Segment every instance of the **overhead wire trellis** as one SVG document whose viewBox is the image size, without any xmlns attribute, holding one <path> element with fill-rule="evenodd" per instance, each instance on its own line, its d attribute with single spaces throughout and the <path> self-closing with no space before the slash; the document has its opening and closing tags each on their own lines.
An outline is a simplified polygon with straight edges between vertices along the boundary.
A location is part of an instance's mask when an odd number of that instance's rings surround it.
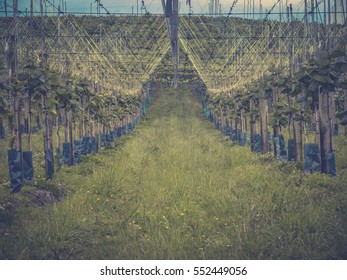
<svg viewBox="0 0 347 280">
<path fill-rule="evenodd" d="M 328 8 L 326 0 L 315 1 L 303 0 L 294 6 L 282 0 L 275 1 L 271 9 L 264 12 L 251 7 L 249 2 L 232 1 L 229 13 L 218 16 L 194 15 L 192 11 L 192 3 L 188 1 L 190 14 L 180 16 L 179 41 L 180 47 L 184 49 L 196 70 L 211 92 L 228 92 L 258 79 L 270 64 L 289 73 L 293 64 L 303 60 L 324 46 L 332 46 L 346 20 L 346 8 L 341 0 L 328 1 L 335 10 Z M 41 0 L 41 6 L 35 6 L 31 14 L 21 12 L 18 24 L 18 37 L 19 63 L 24 64 L 29 58 L 39 63 L 45 52 L 51 68 L 65 75 L 71 75 L 94 80 L 95 88 L 131 92 L 139 90 L 143 84 L 151 78 L 156 68 L 170 48 L 165 31 L 165 20 L 163 16 L 146 14 L 145 16 L 113 16 L 100 0 L 94 2 L 105 11 L 104 15 L 99 11 L 97 16 L 78 16 L 67 13 L 60 1 Z M 9 17 L 5 19 L 7 27 L 2 29 L 2 50 L 17 28 L 13 19 Z M 239 12 L 243 5 L 244 13 Z"/>
<path fill-rule="evenodd" d="M 328 13 L 324 1 L 309 3 L 305 0 L 298 4 L 296 11 L 291 4 L 283 9 L 283 1 L 277 0 L 270 10 L 263 13 L 257 12 L 255 16 L 249 16 L 249 12 L 245 13 L 233 13 L 238 1 L 234 1 L 227 16 L 209 17 L 201 15 L 193 16 L 180 16 L 180 43 L 188 54 L 195 68 L 202 78 L 210 92 L 220 93 L 233 91 L 259 79 L 271 65 L 290 75 L 293 65 L 313 55 L 317 51 L 324 48 L 331 49 L 341 35 L 342 29 L 345 24 L 345 13 L 342 2 L 340 3 L 341 11 L 332 10 Z M 331 2 L 335 7 L 338 0 Z"/>
<path fill-rule="evenodd" d="M 30 16 L 19 16 L 18 28 L 11 16 L 4 19 L 8 28 L 2 29 L 1 38 L 1 47 L 4 51 L 12 35 L 18 29 L 18 60 L 23 68 L 29 60 L 40 65 L 44 57 L 49 63 L 49 68 L 66 76 L 72 76 L 93 81 L 95 89 L 112 90 L 127 93 L 138 92 L 144 84 L 150 80 L 157 66 L 168 51 L 170 46 L 166 36 L 165 20 L 163 16 L 124 17 L 112 16 L 103 17 L 85 16 L 76 16 L 62 12 L 58 6 L 52 4 L 47 8 L 58 13 L 53 16 L 47 16 L 43 13 L 34 13 Z"/>
</svg>

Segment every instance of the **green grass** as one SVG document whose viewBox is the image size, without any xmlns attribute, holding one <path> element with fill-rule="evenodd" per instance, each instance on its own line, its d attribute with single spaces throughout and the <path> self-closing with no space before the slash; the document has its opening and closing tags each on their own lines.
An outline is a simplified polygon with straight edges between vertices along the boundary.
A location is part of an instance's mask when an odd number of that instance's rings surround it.
<svg viewBox="0 0 347 280">
<path fill-rule="evenodd" d="M 248 147 L 242 148 L 229 141 L 207 121 L 203 119 L 198 100 L 187 90 L 160 89 L 156 91 L 148 114 L 132 134 L 116 141 L 113 149 L 102 150 L 100 154 L 84 158 L 81 165 L 62 169 L 52 184 L 62 184 L 66 190 L 65 199 L 51 207 L 18 209 L 13 217 L 8 217 L 12 232 L 0 241 L 0 258 L 21 259 L 329 259 L 347 259 L 347 158 L 346 137 L 337 137 L 337 161 L 339 177 L 335 179 L 320 174 L 304 175 L 297 164 L 285 164 L 268 156 L 253 155 Z"/>
</svg>

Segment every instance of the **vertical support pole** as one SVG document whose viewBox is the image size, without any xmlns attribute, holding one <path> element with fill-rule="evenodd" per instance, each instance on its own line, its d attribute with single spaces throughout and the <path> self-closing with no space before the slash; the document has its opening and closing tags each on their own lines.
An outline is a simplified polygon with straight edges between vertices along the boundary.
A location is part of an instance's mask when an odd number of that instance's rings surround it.
<svg viewBox="0 0 347 280">
<path fill-rule="evenodd" d="M 328 153 L 332 151 L 332 139 L 331 124 L 329 118 L 329 95 L 332 93 L 323 92 L 320 86 L 318 94 L 319 96 L 319 127 L 320 141 L 321 163 L 321 172 L 329 175 L 329 170 L 328 159 L 327 157 Z"/>
<path fill-rule="evenodd" d="M 328 39 L 327 37 L 327 51 L 330 52 L 331 48 L 331 33 L 330 35 L 331 29 L 331 2 L 332 1 L 328 0 L 328 20 L 327 35 Z"/>
<path fill-rule="evenodd" d="M 7 17 L 7 0 L 4 0 L 4 7 L 5 13 L 5 17 Z"/>
<path fill-rule="evenodd" d="M 308 42 L 309 44 L 308 36 L 309 38 L 308 21 L 308 0 L 304 0 L 304 11 L 305 15 L 304 28 L 304 42 L 303 53 L 303 57 L 305 60 L 307 56 Z"/>
<path fill-rule="evenodd" d="M 172 53 L 173 66 L 174 74 L 174 88 L 178 87 L 177 86 L 178 72 L 179 57 L 178 34 L 179 23 L 178 16 L 178 0 L 166 0 L 165 4 L 165 0 L 162 0 L 163 9 L 165 14 L 167 25 L 168 32 L 170 40 L 171 49 Z"/>
<path fill-rule="evenodd" d="M 18 0 L 13 0 L 13 10 L 14 24 L 15 26 L 14 31 L 14 35 L 12 35 L 10 41 L 11 41 L 10 46 L 10 66 L 11 64 L 10 73 L 10 77 L 16 78 L 18 73 Z M 14 92 L 14 110 L 16 114 L 15 118 L 16 146 L 17 150 L 20 154 L 20 158 L 21 170 L 22 172 L 22 155 L 21 122 L 21 111 L 20 92 Z M 12 53 L 11 51 L 12 48 Z"/>
<path fill-rule="evenodd" d="M 268 107 L 267 100 L 263 98 L 260 96 L 259 100 L 260 118 L 261 133 L 262 145 L 262 153 L 265 154 L 269 152 L 269 148 L 268 129 Z"/>
<path fill-rule="evenodd" d="M 178 62 L 179 57 L 178 46 L 178 0 L 169 0 L 167 1 L 172 1 L 172 12 L 170 16 L 171 36 L 171 44 L 173 61 L 174 79 L 174 88 L 177 88 L 178 70 L 178 66 L 179 60 Z"/>
</svg>

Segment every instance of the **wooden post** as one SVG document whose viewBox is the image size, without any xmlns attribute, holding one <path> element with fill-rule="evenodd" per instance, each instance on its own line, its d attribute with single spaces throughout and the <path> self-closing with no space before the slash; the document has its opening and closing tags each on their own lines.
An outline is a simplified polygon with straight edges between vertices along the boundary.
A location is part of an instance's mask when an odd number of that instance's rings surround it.
<svg viewBox="0 0 347 280">
<path fill-rule="evenodd" d="M 335 98 L 335 92 L 331 92 L 329 95 L 329 117 L 331 128 L 331 136 L 332 140 L 335 135 L 336 115 L 335 117 L 335 113 L 336 111 Z M 333 140 L 332 143 L 332 150 L 334 150 Z"/>
<path fill-rule="evenodd" d="M 295 151 L 294 157 L 294 161 L 299 162 L 301 162 L 303 159 L 303 155 L 302 151 L 303 147 L 302 145 L 303 141 L 302 140 L 303 128 L 302 121 L 298 121 L 294 120 L 292 121 L 293 125 L 293 129 L 294 147 L 294 153 Z"/>
<path fill-rule="evenodd" d="M 15 29 L 14 30 L 14 35 L 11 35 L 10 39 L 9 50 L 8 54 L 9 64 L 9 76 L 17 80 L 18 68 L 18 0 L 13 0 L 13 13 Z M 23 172 L 23 159 L 22 146 L 21 123 L 21 113 L 22 109 L 21 102 L 21 93 L 14 90 L 13 95 L 13 108 L 15 112 L 15 126 L 16 148 L 20 155 L 20 167 L 21 175 Z"/>
<path fill-rule="evenodd" d="M 69 138 L 70 150 L 70 165 L 73 165 L 74 163 L 74 152 L 73 130 L 72 115 L 72 111 L 70 108 L 68 116 L 68 128 L 69 132 L 68 134 Z"/>
<path fill-rule="evenodd" d="M 319 93 L 318 91 L 319 99 L 319 125 L 320 141 L 321 163 L 321 172 L 324 173 L 329 174 L 329 170 L 327 154 L 332 151 L 332 141 L 331 124 L 329 118 L 329 95 L 332 93 L 328 93 L 321 90 L 321 87 L 319 87 Z"/>
<path fill-rule="evenodd" d="M 21 119 L 21 112 L 22 110 L 20 94 L 19 92 L 15 92 L 14 100 L 15 100 L 14 106 L 15 110 L 15 117 L 16 125 L 15 123 L 16 141 L 16 147 L 17 151 L 21 154 L 22 157 L 22 145 Z M 21 164 L 22 166 L 22 161 Z"/>
<path fill-rule="evenodd" d="M 241 131 L 244 132 L 246 131 L 246 116 L 245 111 L 242 107 L 241 112 Z"/>
<path fill-rule="evenodd" d="M 279 123 L 277 123 L 273 128 L 273 137 L 278 137 L 279 133 Z M 277 90 L 279 89 L 275 88 L 277 89 L 273 91 L 273 105 L 274 107 L 277 102 L 278 100 Z M 276 157 L 278 152 L 280 151 L 277 151 L 277 147 L 278 146 L 274 145 L 274 150 L 273 148 L 274 153 L 274 157 Z"/>
<path fill-rule="evenodd" d="M 57 133 L 56 131 L 57 138 L 57 147 L 60 148 L 60 134 L 61 122 L 60 124 L 61 116 L 61 112 L 59 108 L 57 107 L 59 106 L 56 106 L 57 114 Z"/>
<path fill-rule="evenodd" d="M 254 137 L 256 133 L 256 121 L 253 115 L 250 118 L 250 139 L 251 147 L 251 151 L 254 151 Z M 254 108 L 254 100 L 252 99 L 250 99 L 250 110 L 251 112 Z"/>
<path fill-rule="evenodd" d="M 49 135 L 48 130 L 48 118 L 47 109 L 46 94 L 41 94 L 41 101 L 43 109 L 43 133 L 44 143 L 44 147 L 45 153 L 48 148 L 48 139 Z"/>
<path fill-rule="evenodd" d="M 65 143 L 68 143 L 70 138 L 69 135 L 69 119 L 67 106 L 67 102 L 65 102 L 64 114 L 65 128 L 65 132 L 64 130 L 65 136 Z"/>
<path fill-rule="evenodd" d="M 28 150 L 31 151 L 31 132 L 32 134 L 31 123 L 32 116 L 31 107 L 31 99 L 33 92 L 30 90 L 28 94 L 28 96 L 26 102 L 26 124 L 27 136 Z"/>
<path fill-rule="evenodd" d="M 269 148 L 268 129 L 268 107 L 267 100 L 259 97 L 260 120 L 261 131 L 262 147 L 262 153 L 265 154 L 269 152 Z"/>
</svg>

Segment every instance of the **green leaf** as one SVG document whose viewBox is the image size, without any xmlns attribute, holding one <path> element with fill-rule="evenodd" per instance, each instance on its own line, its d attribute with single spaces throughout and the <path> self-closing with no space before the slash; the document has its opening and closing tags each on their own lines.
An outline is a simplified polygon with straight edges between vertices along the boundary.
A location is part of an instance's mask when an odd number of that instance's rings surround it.
<svg viewBox="0 0 347 280">
<path fill-rule="evenodd" d="M 318 54 L 318 58 L 323 59 L 328 59 L 329 57 L 329 53 L 326 51 L 320 51 Z"/>
<path fill-rule="evenodd" d="M 54 104 L 55 105 L 59 105 L 59 104 L 58 100 L 57 100 L 52 97 L 50 99 L 49 97 L 49 102 L 52 106 Z"/>
<path fill-rule="evenodd" d="M 293 108 L 293 107 L 289 109 L 289 113 L 293 115 L 298 112 L 299 112 L 299 110 L 295 108 Z"/>
<path fill-rule="evenodd" d="M 293 117 L 294 120 L 297 121 L 301 121 L 302 120 L 302 116 L 299 114 L 295 114 Z"/>
<path fill-rule="evenodd" d="M 277 107 L 285 107 L 287 105 L 284 101 L 280 101 L 275 104 Z"/>
<path fill-rule="evenodd" d="M 337 118 L 341 119 L 345 116 L 347 116 L 347 110 L 343 110 L 345 111 L 340 112 L 339 111 L 336 115 Z"/>
<path fill-rule="evenodd" d="M 344 63 L 342 62 L 338 62 L 334 63 L 332 67 L 332 71 L 340 73 L 343 72 L 342 69 L 344 65 Z"/>
<path fill-rule="evenodd" d="M 50 80 L 50 84 L 53 86 L 58 86 L 59 84 L 59 80 L 56 78 L 51 78 Z"/>
<path fill-rule="evenodd" d="M 315 80 L 313 80 L 310 84 L 308 88 L 307 89 L 308 91 L 315 92 L 317 91 L 320 84 Z"/>
<path fill-rule="evenodd" d="M 332 59 L 340 57 L 342 57 L 346 56 L 346 53 L 344 51 L 340 50 L 333 50 L 333 51 L 330 56 Z"/>
<path fill-rule="evenodd" d="M 20 81 L 24 81 L 28 79 L 29 75 L 26 73 L 19 73 L 18 76 L 18 80 Z"/>
<path fill-rule="evenodd" d="M 330 64 L 330 60 L 327 58 L 324 59 L 320 58 L 318 59 L 314 59 L 315 64 L 322 67 L 328 66 Z"/>
<path fill-rule="evenodd" d="M 47 88 L 46 87 L 41 85 L 41 86 L 38 87 L 38 91 L 43 94 L 47 92 Z"/>
<path fill-rule="evenodd" d="M 45 84 L 46 82 L 46 80 L 44 76 L 40 76 L 38 79 L 39 81 Z"/>
<path fill-rule="evenodd" d="M 37 87 L 39 85 L 39 81 L 36 79 L 30 78 L 28 82 L 28 85 L 31 87 Z"/>
<path fill-rule="evenodd" d="M 44 72 L 39 69 L 34 69 L 36 70 L 33 70 L 32 74 L 37 78 L 41 76 Z"/>
<path fill-rule="evenodd" d="M 316 71 L 312 71 L 314 72 L 310 73 L 310 77 L 316 81 L 323 83 L 328 83 L 333 84 L 333 82 L 331 78 L 330 79 L 330 75 L 323 75 Z"/>
<path fill-rule="evenodd" d="M 329 73 L 329 69 L 330 71 L 329 67 L 325 66 L 327 67 L 325 67 L 318 69 L 318 73 L 322 75 L 328 75 Z"/>
<path fill-rule="evenodd" d="M 56 91 L 59 95 L 64 95 L 65 94 L 65 90 L 63 89 L 64 88 L 58 87 Z"/>
<path fill-rule="evenodd" d="M 57 117 L 57 115 L 58 115 L 56 110 L 53 106 L 52 108 L 50 108 L 49 112 L 52 116 Z"/>
<path fill-rule="evenodd" d="M 285 84 L 286 80 L 287 79 L 281 78 L 279 79 L 278 79 L 277 83 L 279 84 L 277 85 L 283 86 Z"/>
<path fill-rule="evenodd" d="M 308 76 L 305 70 L 301 70 L 301 71 L 294 73 L 294 77 L 298 80 L 302 80 L 301 79 L 306 77 Z"/>
</svg>

